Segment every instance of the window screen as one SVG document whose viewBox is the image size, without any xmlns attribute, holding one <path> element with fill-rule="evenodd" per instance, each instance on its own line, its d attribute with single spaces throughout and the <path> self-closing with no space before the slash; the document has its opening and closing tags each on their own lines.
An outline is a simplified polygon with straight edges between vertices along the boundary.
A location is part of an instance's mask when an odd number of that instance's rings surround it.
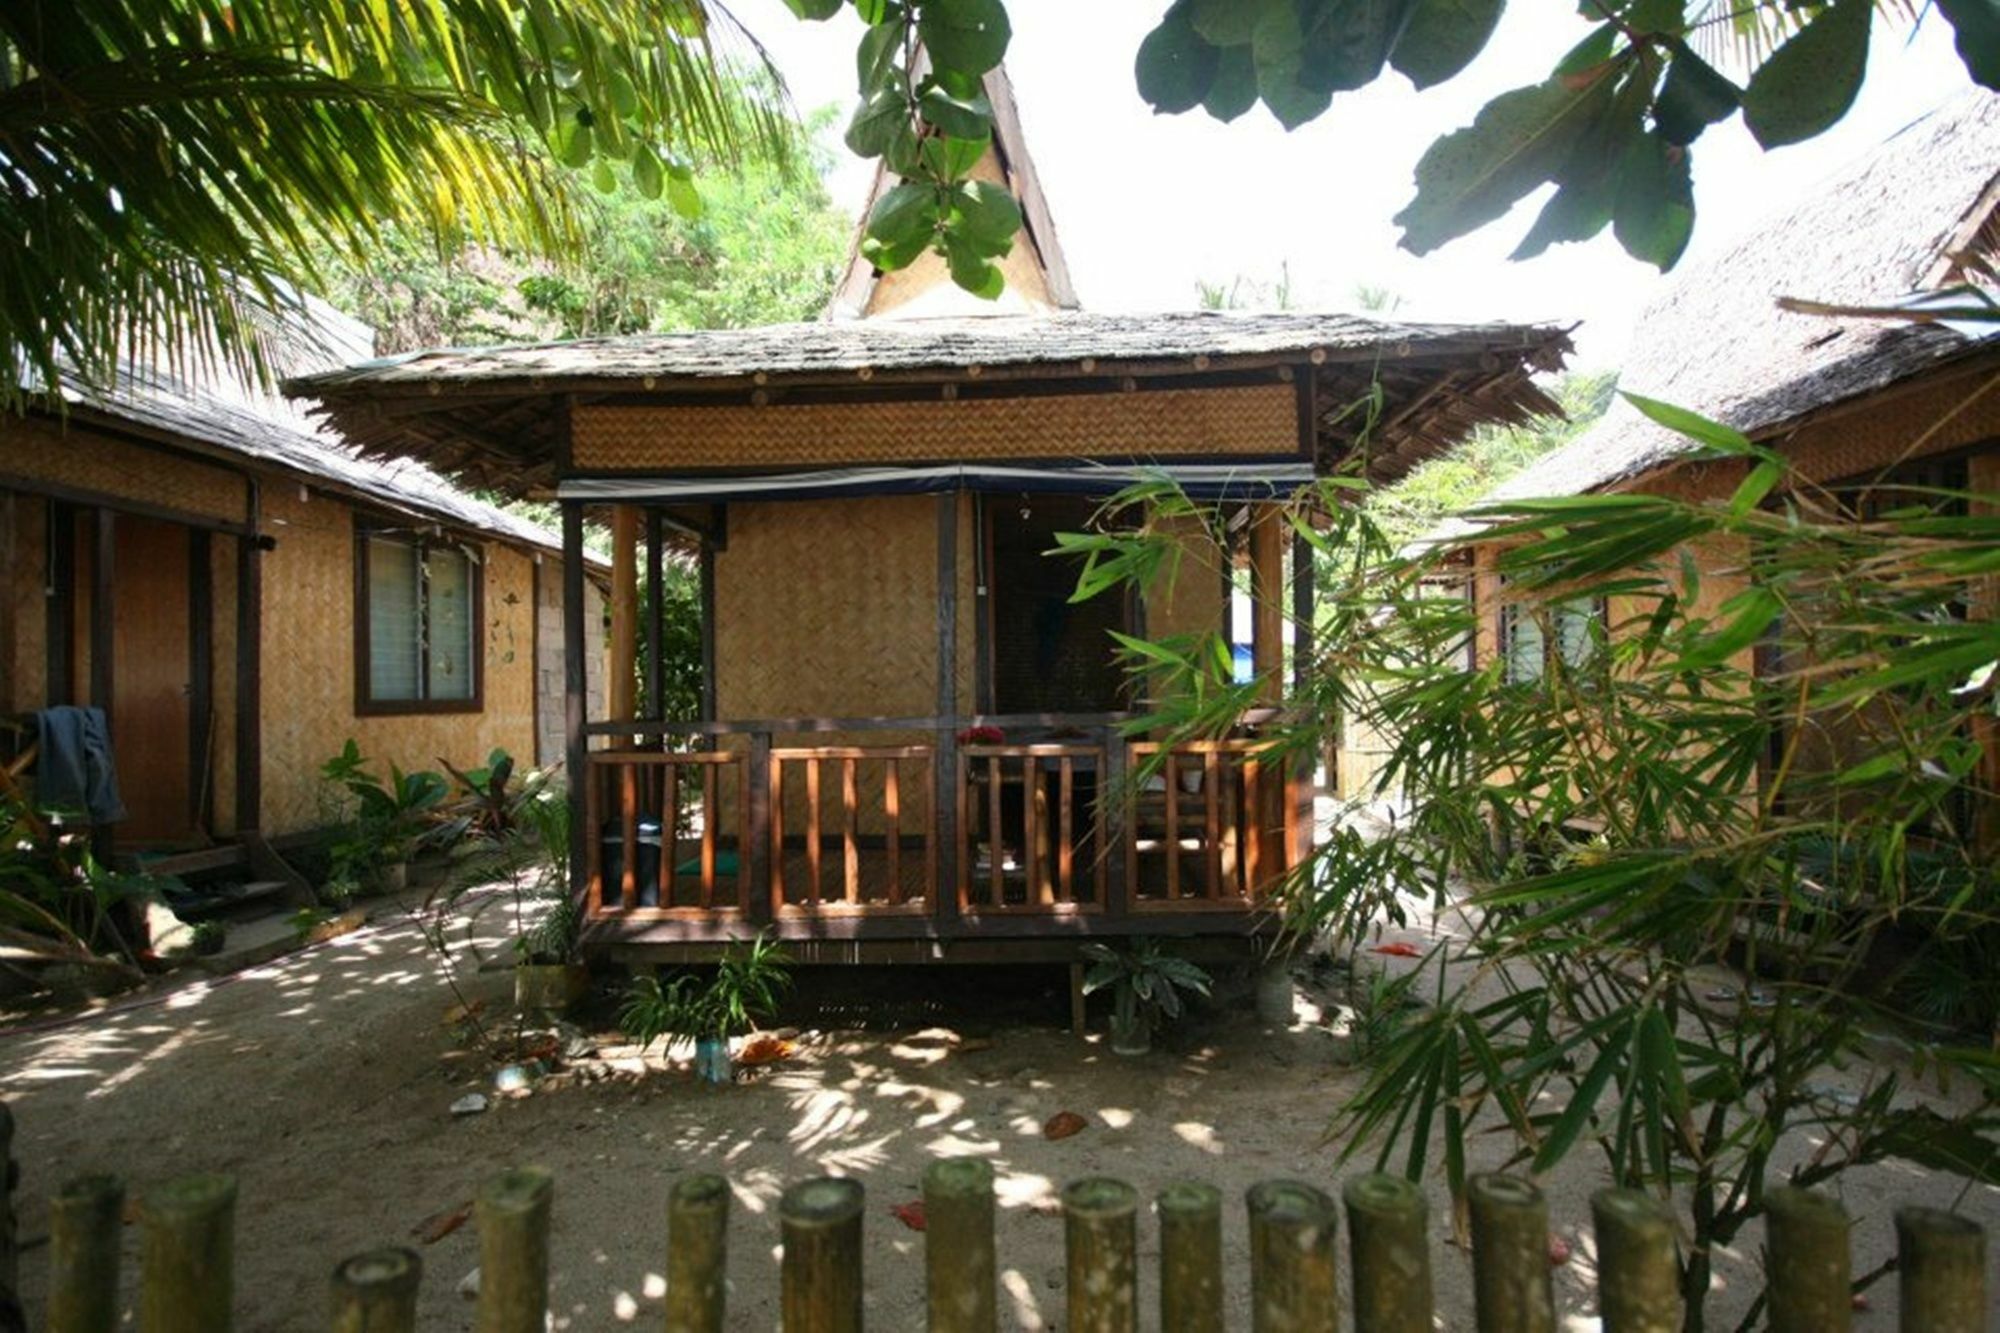
<svg viewBox="0 0 2000 1333">
<path fill-rule="evenodd" d="M 364 710 L 408 711 L 477 707 L 479 692 L 477 638 L 480 565 L 466 550 L 397 533 L 369 532 L 359 544 L 361 606 L 357 610 L 365 625 L 357 678 L 361 688 L 357 706 Z"/>
</svg>

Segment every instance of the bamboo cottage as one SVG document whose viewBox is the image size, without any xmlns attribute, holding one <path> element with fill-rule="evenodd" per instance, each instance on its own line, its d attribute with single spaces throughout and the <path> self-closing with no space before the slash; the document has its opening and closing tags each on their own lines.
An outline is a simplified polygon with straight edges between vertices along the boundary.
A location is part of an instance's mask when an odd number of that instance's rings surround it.
<svg viewBox="0 0 2000 1333">
<path fill-rule="evenodd" d="M 1311 778 L 1266 761 L 1256 732 L 1181 747 L 1112 828 L 1096 799 L 1159 747 L 1121 734 L 1131 701 L 1108 634 L 1227 627 L 1229 570 L 1241 561 L 1262 600 L 1251 655 L 1279 698 L 1286 584 L 1298 624 L 1311 624 L 1311 570 L 1271 514 L 1272 502 L 1362 448 L 1371 473 L 1393 476 L 1481 424 L 1552 410 L 1529 376 L 1559 365 L 1567 340 L 1552 328 L 1392 324 L 1337 314 L 1099 316 L 1078 311 L 1001 82 L 992 81 L 1002 129 L 981 170 L 1018 192 L 1029 220 L 1009 262 L 1009 313 L 966 315 L 934 260 L 885 278 L 856 260 L 836 304 L 851 317 L 818 323 L 412 355 L 295 382 L 364 449 L 420 458 L 474 486 L 558 499 L 564 516 L 568 661 L 584 660 L 583 535 L 588 515 L 608 517 L 615 539 L 609 715 L 586 717 L 582 681 L 572 672 L 567 715 L 578 859 L 592 946 L 639 961 L 699 957 L 768 925 L 803 959 L 912 960 L 1069 959 L 1082 938 L 1145 934 L 1244 939 L 1258 929 L 1260 891 L 1304 853 L 1311 839 Z M 1159 473 L 1232 513 L 1240 549 L 1225 555 L 1203 534 L 1179 581 L 1130 599 L 1068 603 L 1076 569 L 1045 557 L 1056 532 L 1081 527 L 1095 503 L 1141 476 Z M 675 547 L 692 552 L 701 569 L 705 694 L 702 718 L 681 726 L 636 714 L 637 643 L 662 631 L 639 616 Z"/>
</svg>

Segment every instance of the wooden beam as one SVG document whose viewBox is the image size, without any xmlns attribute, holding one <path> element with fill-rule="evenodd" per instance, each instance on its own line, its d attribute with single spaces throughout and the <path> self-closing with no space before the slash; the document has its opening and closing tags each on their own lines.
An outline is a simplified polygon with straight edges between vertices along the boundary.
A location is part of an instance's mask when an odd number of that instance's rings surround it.
<svg viewBox="0 0 2000 1333">
<path fill-rule="evenodd" d="M 1275 704 L 1282 698 L 1284 687 L 1282 676 L 1284 623 L 1283 584 L 1283 539 L 1285 524 L 1280 507 L 1269 504 L 1254 505 L 1248 536 L 1252 622 L 1252 658 L 1254 671 L 1263 682 L 1262 697 Z"/>
<path fill-rule="evenodd" d="M 607 711 L 612 719 L 627 719 L 636 715 L 636 662 L 638 603 L 636 550 L 639 526 L 639 511 L 634 505 L 622 504 L 612 506 L 612 590 L 610 612 L 610 641 L 606 667 Z"/>
<path fill-rule="evenodd" d="M 718 718 L 717 642 L 716 637 L 717 613 L 715 563 L 717 548 L 713 543 L 705 542 L 699 547 L 698 558 L 701 671 L 701 721 L 713 722 Z"/>
<path fill-rule="evenodd" d="M 239 835 L 259 829 L 261 822 L 261 540 L 256 531 L 261 518 L 261 489 L 257 479 L 246 477 L 245 518 L 247 534 L 237 538 L 235 713 L 236 750 L 235 763 L 235 832 Z M 365 614 L 365 608 L 356 607 L 353 614 Z"/>
<path fill-rule="evenodd" d="M 211 813 L 212 771 L 211 747 L 213 704 L 213 578 L 212 535 L 203 529 L 189 531 L 189 653 L 190 671 L 188 825 L 199 833 L 208 833 Z"/>
<path fill-rule="evenodd" d="M 649 713 L 656 716 L 664 714 L 663 697 L 665 677 L 663 657 L 664 633 L 664 524 L 658 507 L 648 506 L 645 511 L 645 610 L 644 640 L 646 649 L 644 657 L 646 706 Z"/>
<path fill-rule="evenodd" d="M 931 888 L 933 917 L 941 922 L 957 916 L 958 855 L 959 835 L 957 828 L 959 767 L 957 749 L 957 585 L 959 493 L 946 491 L 936 497 L 937 545 L 936 549 L 937 625 L 936 692 L 937 726 L 933 775 L 933 814 L 936 825 L 939 871 Z"/>
<path fill-rule="evenodd" d="M 103 710 L 109 732 L 116 737 L 113 698 L 115 683 L 114 640 L 115 622 L 116 514 L 109 509 L 99 508 L 93 512 L 92 595 L 90 613 L 89 642 L 90 646 L 89 695 L 91 704 Z"/>
<path fill-rule="evenodd" d="M 586 894 L 589 853 L 599 834 L 592 824 L 588 801 L 588 738 L 585 732 L 587 699 L 586 590 L 583 532 L 583 507 L 576 501 L 562 503 L 563 576 L 562 587 L 562 620 L 564 657 L 565 772 L 573 833 L 570 852 L 570 887 L 573 898 Z"/>
</svg>

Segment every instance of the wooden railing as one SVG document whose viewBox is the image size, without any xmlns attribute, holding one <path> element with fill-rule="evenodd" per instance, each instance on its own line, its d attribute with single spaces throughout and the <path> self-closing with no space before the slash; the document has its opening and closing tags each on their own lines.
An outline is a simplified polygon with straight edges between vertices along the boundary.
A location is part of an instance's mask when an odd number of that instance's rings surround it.
<svg viewBox="0 0 2000 1333">
<path fill-rule="evenodd" d="M 751 813 L 749 771 L 745 754 L 728 751 L 621 751 L 594 751 L 587 771 L 584 830 L 590 906 L 593 915 L 740 912 L 749 907 L 751 882 L 744 856 Z M 615 815 L 614 836 L 607 837 L 603 828 Z"/>
<path fill-rule="evenodd" d="M 965 913 L 1102 910 L 1108 879 L 1102 807 L 1107 750 L 1103 745 L 1049 743 L 1024 745 L 974 744 L 960 748 L 958 791 L 958 906 Z"/>
<path fill-rule="evenodd" d="M 807 719 L 649 729 L 654 723 L 592 724 L 589 734 L 614 738 L 614 748 L 590 751 L 584 786 L 584 873 L 591 917 L 638 921 L 741 913 L 753 923 L 819 917 L 932 916 L 955 931 L 1007 917 L 1105 917 L 1254 908 L 1300 853 L 1302 821 L 1311 819 L 1298 783 L 1263 739 L 1180 743 L 1131 742 L 1119 733 L 1120 717 L 952 720 L 969 724 L 1019 722 L 1022 730 L 1055 731 L 1048 740 L 979 744 L 933 718 Z M 701 749 L 635 748 L 635 733 L 660 745 L 675 733 L 700 738 Z M 800 741 L 840 729 L 825 745 Z M 889 731 L 880 745 L 854 742 Z"/>
<path fill-rule="evenodd" d="M 1424 1193 L 1403 1178 L 1367 1174 L 1348 1181 L 1339 1201 L 1316 1183 L 1286 1178 L 1252 1185 L 1242 1201 L 1249 1231 L 1247 1289 L 1253 1329 L 1336 1333 L 1349 1307 L 1357 1333 L 1424 1333 L 1436 1327 L 1428 1211 Z M 1074 1181 L 1063 1190 L 1066 1328 L 1094 1333 L 1122 1333 L 1139 1328 L 1142 1253 L 1157 1252 L 1157 1326 L 1169 1333 L 1208 1333 L 1225 1327 L 1226 1292 L 1243 1280 L 1225 1273 L 1221 1191 L 1193 1180 L 1166 1185 L 1149 1210 L 1131 1184 L 1104 1177 Z M 235 1180 L 211 1174 L 168 1182 L 148 1192 L 139 1209 L 143 1234 L 141 1328 L 209 1333 L 232 1327 Z M 778 1202 L 780 1319 L 787 1333 L 856 1333 L 863 1328 L 869 1247 L 866 1187 L 854 1178 L 821 1177 L 792 1183 Z M 923 1173 L 926 1326 L 934 1333 L 993 1333 L 1001 1310 L 993 1165 L 983 1157 L 934 1160 Z M 1474 1176 L 1468 1194 L 1475 1327 L 1484 1330 L 1553 1330 L 1559 1321 L 1549 1259 L 1550 1211 L 1541 1191 L 1520 1177 Z M 555 1181 L 546 1170 L 504 1170 L 483 1183 L 472 1207 L 481 1261 L 474 1325 L 485 1333 L 540 1333 L 547 1326 Z M 1766 1314 L 1772 1333 L 1845 1333 L 1854 1325 L 1850 1220 L 1835 1196 L 1786 1187 L 1767 1195 Z M 1645 1191 L 1606 1189 L 1592 1195 L 1597 1309 L 1607 1333 L 1680 1328 L 1678 1217 Z M 1988 1320 L 1984 1227 L 1962 1214 L 1908 1206 L 1895 1212 L 1901 1329 L 1909 1333 L 1982 1333 Z M 113 1328 L 117 1313 L 124 1186 L 112 1177 L 85 1176 L 66 1184 L 50 1204 L 49 1328 L 60 1331 Z M 684 1173 L 666 1191 L 664 1327 L 677 1333 L 719 1333 L 730 1325 L 726 1276 L 732 1189 L 723 1176 Z M 393 1246 L 351 1257 L 333 1270 L 330 1326 L 337 1333 L 414 1333 L 424 1264 L 415 1250 Z M 1350 1261 L 1343 1282 L 1337 1238 L 1344 1203 Z M 1141 1251 L 1138 1232 L 1157 1213 L 1158 1238 Z"/>
<path fill-rule="evenodd" d="M 832 746 L 772 748 L 769 755 L 769 824 L 772 900 L 779 910 L 814 912 L 824 910 L 925 911 L 937 878 L 937 822 L 933 799 L 935 754 L 929 745 L 902 746 Z M 824 863 L 828 833 L 824 816 L 831 787 L 840 871 L 837 894 L 827 894 Z M 787 811 L 794 803 L 801 807 L 803 826 L 793 841 L 787 839 Z M 921 774 L 916 782 L 903 781 L 906 767 Z M 907 831 L 915 827 L 916 846 L 905 848 Z M 879 828 L 863 828 L 866 822 L 879 811 Z M 864 778 L 871 798 L 863 801 Z M 830 768 L 837 781 L 824 782 Z"/>
<path fill-rule="evenodd" d="M 1129 772 L 1133 775 L 1126 826 L 1129 898 L 1134 910 L 1239 908 L 1255 902 L 1290 863 L 1289 849 L 1296 846 L 1298 811 L 1290 780 L 1266 741 L 1247 739 L 1182 743 L 1171 748 L 1150 741 L 1130 744 Z"/>
</svg>

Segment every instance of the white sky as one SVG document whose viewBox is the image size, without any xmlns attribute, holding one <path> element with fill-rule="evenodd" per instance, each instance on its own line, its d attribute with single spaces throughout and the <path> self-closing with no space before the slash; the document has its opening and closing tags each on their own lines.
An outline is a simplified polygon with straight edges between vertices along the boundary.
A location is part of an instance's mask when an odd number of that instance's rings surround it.
<svg viewBox="0 0 2000 1333">
<path fill-rule="evenodd" d="M 1196 281 L 1273 280 L 1288 265 L 1296 305 L 1351 310 L 1357 284 L 1387 288 L 1402 298 L 1399 318 L 1581 321 L 1575 366 L 1616 366 L 1634 319 L 1668 279 L 1624 254 L 1608 231 L 1589 243 L 1560 246 L 1526 264 L 1505 259 L 1532 221 L 1546 188 L 1502 220 L 1421 259 L 1397 248 L 1392 216 L 1409 200 L 1414 164 L 1432 139 L 1467 122 L 1497 92 L 1537 80 L 1588 28 L 1562 0 L 1517 0 L 1479 61 L 1457 79 L 1419 95 L 1394 72 L 1361 93 L 1337 94 L 1329 113 L 1287 135 L 1261 106 L 1226 126 L 1201 113 L 1155 117 L 1136 93 L 1131 66 L 1139 43 L 1166 8 L 1166 0 L 1009 0 L 1015 31 L 1007 62 L 1027 135 L 1082 304 L 1103 311 L 1187 309 L 1196 303 Z M 1867 82 L 1854 109 L 1835 129 L 1811 142 L 1764 154 L 1737 119 L 1708 131 L 1694 148 L 1697 225 L 1683 265 L 1730 244 L 1835 169 L 1970 84 L 1944 23 L 1933 16 L 1914 36 L 1879 21 Z M 825 24 L 799 22 L 779 0 L 731 0 L 730 9 L 770 50 L 802 111 L 837 103 L 842 115 L 832 134 L 837 166 L 829 184 L 839 205 L 858 212 L 873 171 L 837 142 L 855 97 L 854 48 L 861 26 L 849 9 Z"/>
</svg>

